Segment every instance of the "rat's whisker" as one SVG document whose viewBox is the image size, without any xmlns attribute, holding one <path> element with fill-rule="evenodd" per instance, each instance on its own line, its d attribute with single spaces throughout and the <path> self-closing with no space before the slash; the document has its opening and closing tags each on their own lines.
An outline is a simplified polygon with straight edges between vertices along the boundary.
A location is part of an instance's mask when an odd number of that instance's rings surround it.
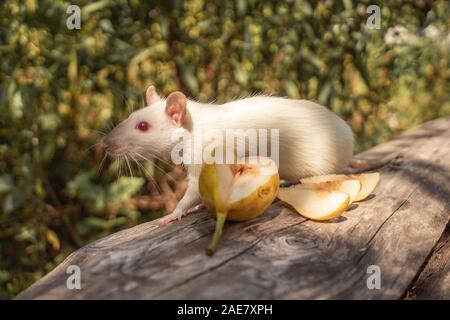
<svg viewBox="0 0 450 320">
<path fill-rule="evenodd" d="M 118 171 L 119 169 L 119 179 L 122 175 L 122 166 L 123 162 L 122 157 L 119 157 L 119 163 L 118 161 L 119 166 Z"/>
<path fill-rule="evenodd" d="M 147 151 L 147 153 L 149 153 L 152 158 L 157 160 L 168 166 L 171 170 L 175 167 L 175 165 L 168 162 L 152 153 Z M 151 160 L 149 159 L 145 159 L 149 161 Z M 153 162 L 155 162 L 154 160 Z"/>
<path fill-rule="evenodd" d="M 130 174 L 131 176 L 132 177 L 133 177 L 133 173 L 129 162 L 128 157 L 127 155 L 124 155 L 125 160 Z"/>
<path fill-rule="evenodd" d="M 98 135 L 104 136 L 108 134 L 106 132 L 99 129 L 90 129 L 86 128 L 85 130 L 89 131 L 90 133 L 94 133 Z M 74 129 L 73 131 L 75 131 Z"/>
<path fill-rule="evenodd" d="M 107 159 L 107 154 L 105 153 L 100 163 L 99 168 L 97 172 L 97 177 L 99 176 L 102 170 L 105 163 L 106 157 Z"/>
<path fill-rule="evenodd" d="M 100 143 L 100 141 L 97 142 L 89 146 L 89 147 L 82 152 L 86 153 L 93 148 L 99 145 Z"/>
<path fill-rule="evenodd" d="M 94 131 L 98 134 L 102 136 L 106 136 L 107 134 L 108 133 L 104 131 L 99 129 L 92 129 L 92 131 Z"/>
<path fill-rule="evenodd" d="M 176 166 L 166 161 L 159 157 L 155 156 L 153 156 L 155 159 L 161 162 L 166 165 L 172 170 L 172 169 Z"/>
<path fill-rule="evenodd" d="M 134 152 L 134 156 L 135 155 L 141 158 L 143 162 L 144 161 L 151 161 L 153 166 L 155 167 L 154 161 L 151 160 L 145 157 L 139 153 L 138 152 Z M 160 167 L 159 169 L 161 170 Z"/>
<path fill-rule="evenodd" d="M 109 120 L 107 126 L 108 124 L 109 130 L 109 131 L 113 130 L 115 126 L 113 122 L 111 121 L 113 120 Z"/>
<path fill-rule="evenodd" d="M 158 160 L 164 164 L 168 166 L 172 169 L 176 166 L 175 165 L 161 158 L 149 151 L 147 151 L 145 152 L 149 153 L 151 157 Z M 146 150 L 142 150 L 144 151 Z"/>
<path fill-rule="evenodd" d="M 147 169 L 135 158 L 133 154 L 130 154 L 130 157 L 137 166 L 138 164 L 138 166 L 142 171 L 143 169 L 144 174 L 147 176 L 151 176 Z"/>
<path fill-rule="evenodd" d="M 135 153 L 130 153 L 129 155 L 131 159 L 144 173 L 144 174 L 146 177 L 151 176 L 147 169 L 135 158 Z"/>
<path fill-rule="evenodd" d="M 159 194 L 162 194 L 163 192 L 156 179 L 152 176 L 151 175 L 149 182 L 150 180 L 152 184 L 156 189 Z"/>
<path fill-rule="evenodd" d="M 137 155 L 136 152 L 133 156 L 132 154 L 130 154 L 131 157 L 139 167 L 143 170 L 146 175 L 146 176 L 159 193 L 162 193 L 162 191 L 159 186 L 155 179 L 154 179 L 153 175 L 148 172 L 148 171 L 141 162 L 134 157 L 134 155 Z"/>
<path fill-rule="evenodd" d="M 174 180 L 169 173 L 168 173 L 162 168 L 155 163 L 155 161 L 152 161 L 153 167 L 154 165 L 155 169 L 157 169 L 163 174 L 168 174 L 169 178 L 172 180 Z M 151 161 L 151 160 L 145 157 L 138 153 L 134 153 L 138 156 L 142 158 L 142 159 L 147 161 Z"/>
<path fill-rule="evenodd" d="M 121 166 L 120 161 L 117 157 L 116 164 L 117 178 L 120 178 L 120 168 Z"/>
<path fill-rule="evenodd" d="M 151 161 L 153 166 L 157 169 L 158 169 L 164 173 L 164 169 L 163 171 L 160 167 L 157 166 L 153 160 L 147 158 L 141 154 L 136 152 L 135 151 L 135 155 L 139 157 L 144 161 Z"/>
</svg>

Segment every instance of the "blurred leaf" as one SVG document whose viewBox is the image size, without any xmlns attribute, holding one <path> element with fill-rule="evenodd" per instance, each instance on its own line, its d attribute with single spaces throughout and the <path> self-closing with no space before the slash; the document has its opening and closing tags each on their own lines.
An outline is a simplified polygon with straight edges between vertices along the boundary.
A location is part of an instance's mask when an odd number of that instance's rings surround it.
<svg viewBox="0 0 450 320">
<path fill-rule="evenodd" d="M 82 200 L 85 200 L 87 205 L 94 211 L 100 211 L 104 209 L 106 204 L 105 195 L 106 193 L 103 187 L 95 184 L 90 181 L 90 173 L 84 173 L 79 175 L 73 180 L 68 183 L 67 188 L 68 195 L 73 198 L 78 197 Z"/>
<path fill-rule="evenodd" d="M 313 10 L 310 3 L 309 2 L 305 0 L 301 0 L 300 2 L 299 0 L 301 10 L 304 15 L 307 16 L 311 16 L 313 14 Z"/>
<path fill-rule="evenodd" d="M 9 193 L 4 200 L 3 206 L 3 210 L 5 213 L 9 213 L 20 207 L 24 202 L 26 198 L 25 194 L 19 191 L 14 191 L 10 193 Z"/>
<path fill-rule="evenodd" d="M 20 241 L 29 241 L 33 242 L 36 241 L 37 235 L 36 229 L 35 229 L 31 227 L 23 227 L 19 230 L 21 231 L 16 235 L 15 240 Z"/>
<path fill-rule="evenodd" d="M 299 99 L 300 97 L 300 95 L 297 86 L 293 81 L 289 80 L 284 80 L 283 82 L 286 92 L 290 98 Z"/>
<path fill-rule="evenodd" d="M 145 178 L 131 177 L 121 177 L 113 183 L 108 189 L 107 194 L 107 201 L 113 203 L 120 203 L 128 199 L 137 192 L 141 189 L 145 182 Z"/>
<path fill-rule="evenodd" d="M 199 89 L 199 86 L 196 78 L 191 67 L 187 67 L 187 65 L 182 71 L 182 76 L 183 80 L 191 92 L 198 93 Z"/>
<path fill-rule="evenodd" d="M 11 279 L 11 275 L 8 271 L 4 270 L 0 270 L 0 284 L 3 283 L 4 283 L 10 279 Z"/>
<path fill-rule="evenodd" d="M 240 16 L 244 16 L 246 14 L 247 10 L 247 0 L 237 0 L 237 11 L 239 15 Z"/>
<path fill-rule="evenodd" d="M 234 75 L 237 82 L 243 85 L 247 85 L 248 79 L 248 75 L 247 73 L 241 65 L 238 64 L 235 66 L 235 70 Z"/>
<path fill-rule="evenodd" d="M 100 22 L 100 27 L 105 31 L 110 33 L 114 33 L 115 30 L 114 29 L 113 25 L 109 19 L 102 19 Z"/>
<path fill-rule="evenodd" d="M 68 76 L 69 82 L 73 85 L 75 84 L 78 76 L 78 63 L 77 54 L 76 50 L 72 50 L 70 55 L 70 59 L 68 67 Z"/>
<path fill-rule="evenodd" d="M 9 192 L 14 186 L 13 177 L 9 174 L 4 174 L 0 176 L 0 194 L 3 193 Z"/>
<path fill-rule="evenodd" d="M 330 96 L 332 88 L 331 82 L 329 81 L 327 81 L 322 87 L 318 96 L 318 102 L 324 105 L 326 105 Z"/>
<path fill-rule="evenodd" d="M 38 121 L 40 128 L 44 131 L 55 131 L 61 123 L 61 119 L 55 114 L 53 113 L 49 113 L 51 114 L 44 114 L 39 117 Z"/>
<path fill-rule="evenodd" d="M 84 19 L 88 19 L 90 14 L 103 9 L 108 6 L 111 5 L 111 1 L 107 0 L 103 0 L 101 1 L 97 1 L 86 5 L 82 7 L 81 12 L 83 16 Z"/>
<path fill-rule="evenodd" d="M 52 230 L 48 229 L 46 233 L 46 238 L 48 242 L 52 247 L 54 251 L 59 251 L 60 249 L 60 242 L 59 238 L 56 233 Z"/>
<path fill-rule="evenodd" d="M 124 217 L 119 217 L 114 219 L 108 220 L 100 218 L 94 217 L 89 217 L 85 219 L 85 221 L 86 225 L 94 228 L 103 230 L 108 229 L 114 228 L 122 225 L 128 220 Z"/>
</svg>

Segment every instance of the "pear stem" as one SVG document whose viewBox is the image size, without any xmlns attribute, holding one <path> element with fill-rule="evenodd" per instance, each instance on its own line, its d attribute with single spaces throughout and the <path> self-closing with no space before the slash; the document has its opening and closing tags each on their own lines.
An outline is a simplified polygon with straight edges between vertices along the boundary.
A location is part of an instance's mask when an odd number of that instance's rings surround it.
<svg viewBox="0 0 450 320">
<path fill-rule="evenodd" d="M 210 244 L 206 250 L 207 255 L 211 256 L 212 255 L 213 255 L 216 250 L 218 243 L 220 239 L 227 215 L 227 212 L 216 212 L 216 225 L 212 240 L 211 240 Z"/>
</svg>

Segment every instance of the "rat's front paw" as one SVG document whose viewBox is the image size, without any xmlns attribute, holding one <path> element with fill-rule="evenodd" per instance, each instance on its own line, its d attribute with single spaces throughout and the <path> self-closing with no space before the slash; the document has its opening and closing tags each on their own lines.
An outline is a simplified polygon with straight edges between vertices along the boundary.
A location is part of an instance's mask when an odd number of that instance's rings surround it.
<svg viewBox="0 0 450 320">
<path fill-rule="evenodd" d="M 176 220 L 181 220 L 182 217 L 186 215 L 186 213 L 182 211 L 175 210 L 174 212 L 164 217 L 159 220 L 159 224 L 164 225 Z"/>
</svg>

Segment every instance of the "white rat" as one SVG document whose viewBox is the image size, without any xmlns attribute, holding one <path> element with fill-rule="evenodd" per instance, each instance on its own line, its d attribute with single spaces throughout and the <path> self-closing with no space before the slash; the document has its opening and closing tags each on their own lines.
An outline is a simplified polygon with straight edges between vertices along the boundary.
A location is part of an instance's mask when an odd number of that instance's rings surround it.
<svg viewBox="0 0 450 320">
<path fill-rule="evenodd" d="M 182 133 L 195 136 L 197 130 L 220 129 L 279 129 L 279 172 L 282 179 L 295 182 L 304 177 L 340 172 L 347 167 L 353 155 L 354 137 L 351 129 L 342 119 L 326 108 L 312 101 L 263 96 L 256 96 L 226 103 L 221 105 L 200 103 L 188 100 L 182 92 L 173 92 L 165 100 L 157 94 L 154 87 L 150 86 L 146 93 L 147 106 L 134 112 L 125 120 L 118 125 L 102 140 L 102 144 L 107 153 L 114 157 L 125 155 L 132 160 L 157 157 L 164 158 L 170 157 L 172 150 L 178 142 L 172 138 Z M 165 223 L 183 217 L 191 207 L 201 203 L 198 187 L 198 179 L 200 172 L 200 164 L 187 165 L 188 179 L 188 189 L 174 211 L 159 221 Z"/>
</svg>

